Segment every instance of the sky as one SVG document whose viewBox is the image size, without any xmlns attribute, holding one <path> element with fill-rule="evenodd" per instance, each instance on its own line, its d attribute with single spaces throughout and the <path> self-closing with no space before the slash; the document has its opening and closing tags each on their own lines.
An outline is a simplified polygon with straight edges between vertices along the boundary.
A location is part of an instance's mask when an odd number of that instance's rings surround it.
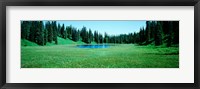
<svg viewBox="0 0 200 89">
<path fill-rule="evenodd" d="M 67 20 L 69 21 L 58 21 L 56 22 L 61 24 L 60 25 L 64 24 L 65 26 L 69 26 L 71 25 L 76 28 L 79 29 L 81 29 L 84 25 L 87 29 L 87 30 L 91 29 L 93 33 L 96 30 L 97 31 L 103 35 L 104 35 L 105 32 L 110 35 L 129 34 L 127 33 L 139 32 L 140 28 L 142 27 L 146 27 L 145 24 L 146 26 L 146 21 L 131 21 L 133 20 L 127 21 L 121 21 L 123 20 L 117 21 L 118 20 L 113 21 L 113 20 L 110 21 L 106 20 L 108 21 L 98 20 L 100 21 L 96 20 L 97 21 L 93 20 L 87 21 L 83 20 L 85 21 L 78 20 L 74 21 L 76 20 L 71 21 Z"/>
</svg>

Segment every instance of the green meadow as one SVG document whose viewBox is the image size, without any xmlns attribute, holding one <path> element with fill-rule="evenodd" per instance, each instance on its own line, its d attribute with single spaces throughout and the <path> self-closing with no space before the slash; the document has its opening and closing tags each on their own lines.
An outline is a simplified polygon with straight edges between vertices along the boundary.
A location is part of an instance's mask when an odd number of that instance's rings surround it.
<svg viewBox="0 0 200 89">
<path fill-rule="evenodd" d="M 179 21 L 149 21 L 119 20 L 121 21 L 115 20 L 112 21 L 108 20 L 73 20 L 57 21 L 53 20 L 35 21 L 21 21 L 21 68 L 179 68 Z"/>
<path fill-rule="evenodd" d="M 47 43 L 47 46 L 40 46 L 34 43 L 27 40 L 21 40 L 21 68 L 179 68 L 179 51 L 178 47 L 153 46 L 150 45 L 146 46 L 141 46 L 133 44 L 116 44 L 111 46 L 107 48 L 78 48 L 77 45 L 84 44 L 82 41 L 75 42 L 71 40 L 65 39 L 58 37 L 58 45 L 56 45 L 52 43 Z M 94 42 L 91 44 L 95 44 Z"/>
</svg>

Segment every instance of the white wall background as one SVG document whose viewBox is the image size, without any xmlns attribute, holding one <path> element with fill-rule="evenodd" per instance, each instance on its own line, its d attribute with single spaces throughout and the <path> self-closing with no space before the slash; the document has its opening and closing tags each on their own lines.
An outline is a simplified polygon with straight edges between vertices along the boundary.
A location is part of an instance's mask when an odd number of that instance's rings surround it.
<svg viewBox="0 0 200 89">
<path fill-rule="evenodd" d="M 36 7 L 34 6 L 7 6 L 6 9 L 7 41 L 7 57 L 6 61 L 7 65 L 6 71 L 7 75 L 7 83 L 194 83 L 194 7 L 192 6 L 156 6 L 151 7 L 141 6 L 107 6 L 103 7 L 97 6 L 93 7 L 89 6 L 67 6 L 63 7 L 59 6 L 47 6 Z M 179 64 L 180 68 L 119 68 L 105 69 L 101 68 L 97 69 L 93 68 L 84 69 L 56 68 L 36 68 L 28 69 L 20 68 L 20 20 L 180 20 L 180 31 L 179 29 L 180 39 Z"/>
</svg>

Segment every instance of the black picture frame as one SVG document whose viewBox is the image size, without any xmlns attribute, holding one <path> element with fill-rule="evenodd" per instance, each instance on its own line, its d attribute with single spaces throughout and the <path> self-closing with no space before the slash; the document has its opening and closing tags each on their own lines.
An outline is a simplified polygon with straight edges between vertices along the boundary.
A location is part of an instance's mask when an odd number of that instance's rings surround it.
<svg viewBox="0 0 200 89">
<path fill-rule="evenodd" d="M 98 89 L 102 88 L 103 89 L 108 88 L 106 89 L 115 88 L 120 88 L 127 89 L 125 88 L 136 89 L 187 89 L 191 89 L 193 88 L 198 89 L 199 87 L 199 68 L 200 63 L 198 54 L 200 49 L 198 46 L 200 41 L 199 40 L 200 36 L 198 36 L 200 33 L 200 4 L 199 0 L 0 0 L 0 52 L 0 88 L 5 89 L 36 89 L 34 88 L 41 89 L 63 89 L 61 88 L 66 89 L 66 88 L 71 89 L 77 89 L 94 88 Z M 6 6 L 194 6 L 194 70 L 194 76 L 195 78 L 194 83 L 59 83 L 10 83 L 6 83 Z"/>
</svg>

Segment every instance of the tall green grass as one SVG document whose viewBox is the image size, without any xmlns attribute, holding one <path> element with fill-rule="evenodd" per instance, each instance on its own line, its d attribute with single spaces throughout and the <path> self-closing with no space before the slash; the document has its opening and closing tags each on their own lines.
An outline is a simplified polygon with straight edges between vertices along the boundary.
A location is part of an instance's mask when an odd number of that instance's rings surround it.
<svg viewBox="0 0 200 89">
<path fill-rule="evenodd" d="M 179 51 L 178 47 L 172 47 L 168 48 L 164 47 L 144 46 L 137 46 L 133 44 L 120 44 L 112 46 L 108 48 L 93 49 L 89 48 L 80 48 L 76 47 L 76 44 L 64 45 L 66 43 L 63 43 L 63 45 L 41 46 L 28 46 L 26 47 L 22 46 L 21 49 L 21 67 L 24 68 L 179 68 Z"/>
</svg>

